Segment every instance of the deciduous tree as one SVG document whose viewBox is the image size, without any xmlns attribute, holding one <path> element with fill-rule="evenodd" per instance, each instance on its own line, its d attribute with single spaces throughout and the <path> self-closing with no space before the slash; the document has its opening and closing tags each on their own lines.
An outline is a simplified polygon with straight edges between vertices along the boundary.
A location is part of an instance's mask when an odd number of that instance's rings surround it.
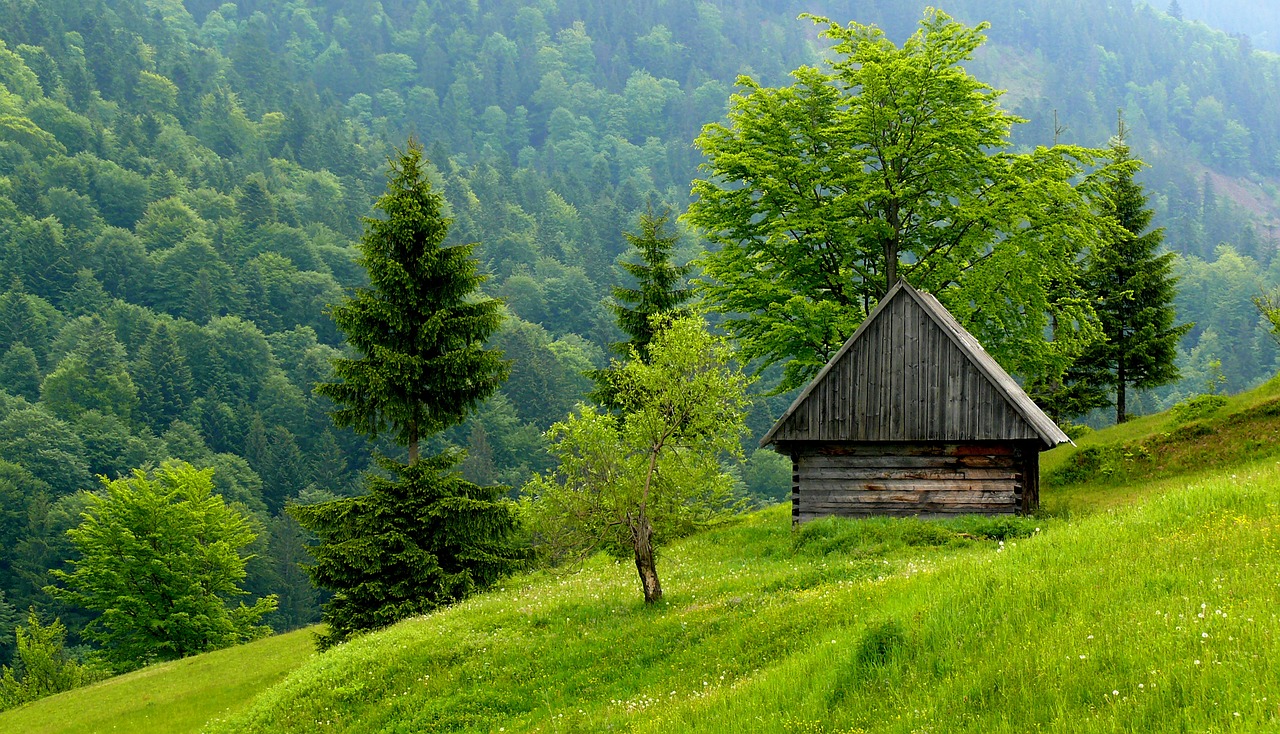
<svg viewBox="0 0 1280 734">
<path fill-rule="evenodd" d="M 998 107 L 1000 93 L 973 77 L 962 67 L 984 40 L 985 24 L 970 29 L 931 9 L 914 35 L 898 48 L 876 27 L 811 17 L 834 43 L 830 71 L 808 66 L 793 71 L 794 84 L 773 89 L 741 76 L 742 92 L 731 99 L 728 124 L 709 124 L 695 142 L 707 157 L 707 178 L 695 181 L 688 219 L 720 247 L 704 257 L 705 292 L 713 308 L 728 315 L 724 326 L 738 340 L 743 356 L 763 367 L 788 359 L 780 390 L 801 385 L 832 356 L 899 277 L 936 295 L 1007 366 L 1025 375 L 1060 373 L 1096 334 L 1087 302 L 1053 300 L 1047 282 L 1075 280 L 1077 253 L 1099 238 L 1100 225 L 1087 193 L 1099 183 L 1097 176 L 1078 180 L 1100 151 L 1062 146 L 1019 154 L 1008 151 L 1010 129 L 1019 119 Z M 1059 318 L 1057 338 L 1049 343 L 1042 338 L 1051 314 Z"/>
<path fill-rule="evenodd" d="M 732 353 L 723 341 L 709 334 L 700 316 L 671 319 L 657 317 L 648 362 L 634 356 L 611 371 L 611 384 L 622 411 L 616 416 L 587 406 L 550 428 L 551 452 L 559 461 L 558 468 L 529 482 L 524 489 L 530 521 L 543 546 L 555 556 L 587 555 L 601 549 L 633 556 L 646 603 L 654 603 L 663 596 L 654 555 L 658 543 L 719 519 L 735 507 L 733 482 L 720 463 L 725 454 L 739 454 L 748 400 L 748 379 L 730 364 Z"/>
<path fill-rule="evenodd" d="M 174 659 L 243 642 L 270 633 L 270 629 L 259 622 L 276 607 L 275 596 L 260 598 L 251 606 L 229 606 L 232 600 L 246 593 L 240 588 L 248 558 L 241 552 L 256 539 L 245 517 L 213 493 L 212 470 L 198 470 L 185 463 L 168 463 L 150 473 L 137 470 L 132 477 L 105 482 L 101 493 L 91 495 L 80 525 L 67 533 L 81 557 L 70 561 L 71 570 L 53 572 L 64 585 L 45 588 L 56 597 L 94 612 L 98 615 L 84 630 L 85 636 L 102 644 L 104 657 L 120 670 L 132 669 L 154 661 Z"/>
</svg>

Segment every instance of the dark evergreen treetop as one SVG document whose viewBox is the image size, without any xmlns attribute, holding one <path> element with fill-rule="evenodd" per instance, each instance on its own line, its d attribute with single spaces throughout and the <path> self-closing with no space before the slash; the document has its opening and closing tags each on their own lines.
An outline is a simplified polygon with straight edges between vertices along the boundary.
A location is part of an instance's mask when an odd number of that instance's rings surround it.
<svg viewBox="0 0 1280 734">
<path fill-rule="evenodd" d="M 477 294 L 483 279 L 472 256 L 474 244 L 445 246 L 450 220 L 443 214 L 444 199 L 430 187 L 421 145 L 411 140 L 406 151 L 390 160 L 388 188 L 374 206 L 384 216 L 365 220 L 366 230 L 360 244 L 361 263 L 368 271 L 370 285 L 333 308 L 332 317 L 360 357 L 334 359 L 335 381 L 318 384 L 315 392 L 339 404 L 332 414 L 335 423 L 371 437 L 389 429 L 398 443 L 409 447 L 411 463 L 417 459 L 418 440 L 463 420 L 467 412 L 494 392 L 506 378 L 509 368 L 499 352 L 482 347 L 501 322 L 501 302 Z"/>
<path fill-rule="evenodd" d="M 612 290 L 614 301 L 610 306 L 621 329 L 631 339 L 614 345 L 614 350 L 625 357 L 633 348 L 644 361 L 648 359 L 648 347 L 654 336 L 652 317 L 657 314 L 683 315 L 686 311 L 680 307 L 692 298 L 693 290 L 679 285 L 692 269 L 691 265 L 675 265 L 671 259 L 678 238 L 677 234 L 668 232 L 669 211 L 658 214 L 651 208 L 639 215 L 639 233 L 625 232 L 626 240 L 640 253 L 641 263 L 622 262 L 621 267 L 637 281 L 636 288 L 614 286 Z"/>
</svg>

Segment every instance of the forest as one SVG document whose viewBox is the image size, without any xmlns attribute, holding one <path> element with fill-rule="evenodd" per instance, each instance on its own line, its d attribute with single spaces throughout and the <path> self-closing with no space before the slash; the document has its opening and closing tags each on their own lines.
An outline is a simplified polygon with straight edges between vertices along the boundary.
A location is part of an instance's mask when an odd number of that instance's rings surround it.
<svg viewBox="0 0 1280 734">
<path fill-rule="evenodd" d="M 503 302 L 503 323 L 488 342 L 512 360 L 508 380 L 465 421 L 429 438 L 426 451 L 466 450 L 460 470 L 466 481 L 514 488 L 561 465 L 547 430 L 583 400 L 624 335 L 608 305 L 614 286 L 634 284 L 632 239 L 649 211 L 672 213 L 673 261 L 688 264 L 708 245 L 683 219 L 704 154 L 692 144 L 706 124 L 724 120 L 740 73 L 772 86 L 828 53 L 812 24 L 795 18 L 808 4 L 754 0 L 610 5 L 582 0 L 324 0 L 2 0 L 0 18 L 0 665 L 11 662 L 28 609 L 65 625 L 69 646 L 86 652 L 89 613 L 73 599 L 46 592 L 77 552 L 69 535 L 92 500 L 84 492 L 174 459 L 212 473 L 212 491 L 244 512 L 253 537 L 244 585 L 250 605 L 273 594 L 279 603 L 261 621 L 278 632 L 313 623 L 326 599 L 301 569 L 314 536 L 283 510 L 358 495 L 374 449 L 399 458 L 404 450 L 386 435 L 371 440 L 332 424 L 333 401 L 313 390 L 351 350 L 331 316 L 332 306 L 369 280 L 357 246 L 392 159 L 414 138 L 423 145 L 426 175 L 443 199 L 451 244 L 474 243 L 484 294 Z M 958 0 L 945 9 L 966 23 L 990 21 L 989 40 L 967 68 L 1005 94 L 1000 103 L 1026 122 L 1012 128 L 1015 149 L 1062 143 L 1105 149 L 1122 109 L 1140 173 L 1177 276 L 1176 319 L 1189 327 L 1176 351 L 1182 381 L 1130 396 L 1130 413 L 1153 412 L 1200 393 L 1243 391 L 1276 373 L 1279 352 L 1251 299 L 1280 287 L 1275 247 L 1280 218 L 1280 57 L 1165 8 L 1124 1 Z M 775 454 L 748 450 L 732 475 L 741 499 L 763 505 L 789 492 L 789 470 Z M 858 0 L 823 12 L 880 26 L 897 42 L 920 21 L 923 4 Z M 763 371 L 745 425 L 758 437 L 790 401 L 779 365 Z M 1101 426 L 1109 414 L 1100 409 L 1083 420 Z"/>
</svg>

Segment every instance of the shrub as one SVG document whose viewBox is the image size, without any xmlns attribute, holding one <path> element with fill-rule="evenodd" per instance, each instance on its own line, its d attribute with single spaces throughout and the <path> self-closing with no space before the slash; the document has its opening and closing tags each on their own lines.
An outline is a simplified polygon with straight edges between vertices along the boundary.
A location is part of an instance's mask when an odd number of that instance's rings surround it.
<svg viewBox="0 0 1280 734">
<path fill-rule="evenodd" d="M 68 654 L 64 646 L 66 630 L 58 619 L 46 626 L 41 625 L 34 611 L 30 611 L 27 626 L 18 626 L 16 632 L 16 651 L 14 668 L 4 667 L 0 670 L 0 711 L 102 679 L 106 675 L 102 671 L 81 665 Z"/>
<path fill-rule="evenodd" d="M 1211 416 L 1227 404 L 1227 398 L 1223 396 L 1214 394 L 1203 394 L 1182 401 L 1173 406 L 1171 410 L 1174 421 L 1178 423 L 1185 423 Z"/>
</svg>

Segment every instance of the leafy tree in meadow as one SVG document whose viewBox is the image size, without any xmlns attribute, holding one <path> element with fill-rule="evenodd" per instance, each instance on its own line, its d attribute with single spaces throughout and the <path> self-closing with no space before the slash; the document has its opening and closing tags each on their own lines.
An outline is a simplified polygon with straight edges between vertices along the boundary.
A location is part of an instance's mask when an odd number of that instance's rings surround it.
<svg viewBox="0 0 1280 734">
<path fill-rule="evenodd" d="M 633 556 L 646 604 L 658 601 L 663 594 L 656 567 L 655 549 L 659 543 L 720 519 L 737 507 L 733 479 L 721 469 L 723 455 L 740 455 L 748 402 L 748 379 L 730 364 L 732 352 L 723 341 L 709 334 L 701 317 L 658 318 L 647 362 L 635 356 L 611 370 L 611 388 L 622 409 L 617 416 L 586 406 L 548 430 L 552 453 L 560 465 L 548 474 L 534 478 L 524 488 L 530 522 L 540 542 L 553 558 L 585 557 L 598 550 Z"/>
<path fill-rule="evenodd" d="M 149 473 L 137 469 L 132 477 L 104 482 L 102 493 L 92 494 L 80 525 L 67 532 L 80 557 L 69 562 L 71 570 L 53 572 L 62 585 L 46 587 L 58 599 L 97 613 L 83 634 L 101 645 L 103 656 L 118 670 L 129 670 L 157 661 L 175 659 L 247 641 L 271 633 L 260 621 L 276 607 L 275 596 L 260 598 L 251 607 L 230 602 L 246 593 L 239 587 L 245 576 L 246 557 L 242 552 L 256 537 L 245 517 L 213 492 L 212 470 L 198 470 L 185 463 L 168 463 Z"/>
<path fill-rule="evenodd" d="M 510 544 L 516 521 L 514 507 L 502 498 L 504 487 L 480 487 L 461 478 L 454 469 L 461 458 L 453 452 L 421 458 L 419 444 L 424 438 L 457 423 L 501 385 L 509 368 L 498 352 L 483 347 L 501 322 L 501 304 L 476 294 L 483 279 L 472 256 L 473 245 L 444 246 L 449 220 L 442 214 L 444 199 L 429 186 L 421 147 L 412 140 L 406 150 L 391 161 L 387 192 L 374 204 L 382 217 L 367 219 L 361 250 L 370 285 L 333 308 L 333 318 L 359 356 L 334 360 L 334 381 L 317 384 L 316 393 L 335 402 L 333 421 L 372 438 L 386 433 L 408 449 L 408 464 L 386 459 L 379 461 L 386 474 L 369 473 L 364 495 L 290 509 L 301 526 L 319 536 L 309 573 L 316 585 L 334 592 L 322 615 L 328 629 L 318 640 L 322 647 L 460 599 L 489 585 L 515 565 L 520 555 Z"/>
<path fill-rule="evenodd" d="M 42 625 L 33 609 L 28 613 L 26 625 L 18 625 L 15 630 L 16 648 L 14 667 L 0 666 L 0 711 L 31 701 L 78 687 L 105 677 L 104 672 L 78 664 L 65 648 L 66 627 L 56 619 L 48 625 Z"/>
<path fill-rule="evenodd" d="M 1085 279 L 1106 341 L 1092 345 L 1080 361 L 1102 371 L 1105 383 L 1114 390 L 1117 424 L 1127 420 L 1127 392 L 1129 388 L 1149 389 L 1177 381 L 1180 376 L 1175 361 L 1180 340 L 1192 325 L 1175 325 L 1174 299 L 1177 293 L 1177 279 L 1172 272 L 1176 253 L 1162 252 L 1163 229 L 1149 229 L 1153 214 L 1142 186 L 1134 181 L 1131 169 L 1118 165 L 1119 175 L 1109 183 L 1109 196 L 1104 200 L 1103 209 L 1120 227 L 1110 229 L 1112 240 L 1090 250 Z M 1126 140 L 1126 127 L 1121 119 L 1116 137 L 1112 139 L 1111 152 L 1114 162 L 1122 165 L 1132 160 Z"/>
<path fill-rule="evenodd" d="M 794 71 L 792 86 L 771 88 L 741 77 L 742 92 L 731 99 L 728 124 L 709 124 L 695 142 L 707 157 L 708 178 L 693 182 L 694 201 L 686 217 L 720 247 L 703 258 L 706 296 L 740 346 L 742 357 L 763 367 L 788 359 L 779 390 L 800 386 L 829 359 L 899 277 L 936 295 L 1004 364 L 1025 375 L 1061 373 L 1096 333 L 1087 304 L 1076 300 L 1054 303 L 1047 280 L 1073 281 L 1080 248 L 1097 242 L 1098 220 L 1087 195 L 1100 177 L 1073 183 L 1101 152 L 1064 146 L 1018 154 L 1008 152 L 1010 129 L 1019 119 L 998 107 L 1000 93 L 971 76 L 963 66 L 983 42 L 986 23 L 969 29 L 937 10 L 929 10 L 915 33 L 899 48 L 874 26 L 812 18 L 835 43 L 830 73 L 808 65 Z M 1046 343 L 1042 335 L 1052 314 L 1059 316 L 1058 338 Z"/>
</svg>

